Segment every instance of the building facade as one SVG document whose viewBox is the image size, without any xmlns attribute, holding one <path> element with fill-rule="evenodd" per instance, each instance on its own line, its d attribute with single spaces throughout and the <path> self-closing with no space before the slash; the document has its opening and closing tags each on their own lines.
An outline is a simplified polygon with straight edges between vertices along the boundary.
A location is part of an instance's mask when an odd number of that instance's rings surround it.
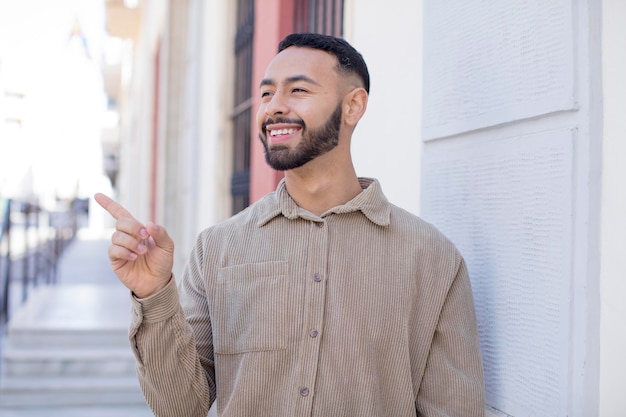
<svg viewBox="0 0 626 417">
<path fill-rule="evenodd" d="M 619 378 L 625 372 L 626 312 L 620 299 L 626 295 L 626 282 L 619 260 L 626 247 L 626 192 L 623 186 L 626 125 L 622 113 L 626 86 L 624 66 L 626 4 L 616 0 L 571 0 L 508 2 L 392 0 L 381 7 L 377 2 L 306 0 L 153 0 L 129 6 L 128 2 L 108 0 L 110 34 L 126 39 L 119 71 L 120 86 L 115 102 L 120 115 L 117 198 L 139 217 L 163 223 L 177 243 L 175 272 L 179 274 L 198 231 L 230 216 L 274 189 L 282 175 L 266 167 L 254 120 L 260 79 L 280 40 L 289 32 L 310 30 L 343 36 L 362 52 L 371 70 L 372 87 L 367 114 L 356 129 L 352 148 L 358 175 L 378 177 L 389 200 L 435 224 L 455 242 L 468 261 L 477 308 L 487 384 L 487 413 L 491 416 L 614 416 L 626 412 L 626 397 L 621 394 Z M 128 17 L 132 23 L 115 28 L 113 15 Z"/>
</svg>

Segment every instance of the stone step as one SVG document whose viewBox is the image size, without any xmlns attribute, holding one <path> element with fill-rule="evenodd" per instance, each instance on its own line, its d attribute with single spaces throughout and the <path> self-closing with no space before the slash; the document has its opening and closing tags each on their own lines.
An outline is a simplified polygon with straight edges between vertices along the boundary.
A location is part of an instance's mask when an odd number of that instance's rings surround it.
<svg viewBox="0 0 626 417">
<path fill-rule="evenodd" d="M 105 346 L 117 348 L 125 347 L 130 348 L 127 328 L 103 328 L 102 326 L 96 329 L 87 329 L 65 328 L 59 327 L 55 329 L 47 328 L 34 328 L 12 324 L 7 331 L 5 344 L 7 348 L 12 347 L 18 349 L 23 349 L 40 348 L 45 349 L 68 348 L 76 349 L 81 347 L 86 348 L 105 347 Z"/>
<path fill-rule="evenodd" d="M 84 377 L 61 377 L 55 378 L 21 377 L 5 378 L 0 381 L 0 416 L 3 409 L 12 408 L 27 408 L 65 406 L 140 405 L 145 404 L 136 376 L 128 376 L 126 377 L 94 378 Z"/>
<path fill-rule="evenodd" d="M 26 304 L 17 309 L 8 323 L 6 337 L 7 346 L 22 348 L 38 347 L 42 348 L 71 347 L 71 348 L 112 346 L 125 347 L 129 346 L 127 334 L 130 321 L 130 297 L 128 292 L 123 286 L 111 285 L 67 285 L 65 286 L 41 286 L 36 288 L 29 297 Z"/>
<path fill-rule="evenodd" d="M 53 407 L 47 406 L 41 407 L 19 408 L 0 408 L 0 416 L 3 417 L 155 417 L 147 405 L 130 405 L 128 406 L 67 406 Z"/>
<path fill-rule="evenodd" d="M 135 375 L 135 360 L 129 346 L 122 348 L 65 349 L 61 348 L 29 349 L 11 347 L 3 349 L 0 368 L 1 374 L 0 378 L 34 376 L 43 377 L 66 376 L 122 376 Z"/>
</svg>

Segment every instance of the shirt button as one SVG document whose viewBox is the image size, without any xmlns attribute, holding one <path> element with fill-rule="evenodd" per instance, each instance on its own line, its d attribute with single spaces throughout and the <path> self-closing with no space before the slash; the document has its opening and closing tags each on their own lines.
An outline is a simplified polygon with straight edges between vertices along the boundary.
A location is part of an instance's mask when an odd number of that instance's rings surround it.
<svg viewBox="0 0 626 417">
<path fill-rule="evenodd" d="M 320 282 L 322 279 L 320 274 L 319 273 L 315 273 L 313 278 L 315 282 Z"/>
<path fill-rule="evenodd" d="M 317 222 L 315 223 L 318 228 L 322 228 L 324 225 L 324 223 L 322 222 Z"/>
<path fill-rule="evenodd" d="M 312 338 L 316 338 L 319 334 L 320 333 L 316 330 L 312 330 L 310 333 L 310 337 Z"/>
<path fill-rule="evenodd" d="M 309 389 L 305 387 L 306 388 L 301 388 L 300 391 L 300 395 L 304 397 L 308 396 L 309 394 Z"/>
</svg>

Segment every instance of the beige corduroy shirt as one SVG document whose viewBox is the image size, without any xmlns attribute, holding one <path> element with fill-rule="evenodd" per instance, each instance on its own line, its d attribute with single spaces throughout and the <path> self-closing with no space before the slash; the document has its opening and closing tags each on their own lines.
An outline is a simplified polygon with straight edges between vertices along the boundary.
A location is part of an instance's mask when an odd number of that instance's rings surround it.
<svg viewBox="0 0 626 417">
<path fill-rule="evenodd" d="M 274 192 L 232 218 L 200 233 L 181 281 L 144 300 L 134 299 L 130 339 L 138 364 L 138 376 L 147 401 L 158 417 L 204 417 L 215 399 L 220 417 L 347 417 L 482 416 L 484 412 L 484 391 L 482 365 L 471 287 L 465 263 L 454 245 L 431 225 L 388 202 L 375 179 L 360 178 L 363 192 L 346 204 L 334 208 L 318 217 L 301 208 L 290 198 L 283 180 Z"/>
</svg>

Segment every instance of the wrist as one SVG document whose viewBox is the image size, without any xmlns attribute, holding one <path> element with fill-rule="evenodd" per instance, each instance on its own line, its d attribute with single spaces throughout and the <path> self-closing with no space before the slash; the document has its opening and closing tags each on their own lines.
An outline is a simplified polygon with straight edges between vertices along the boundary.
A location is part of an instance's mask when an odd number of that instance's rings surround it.
<svg viewBox="0 0 626 417">
<path fill-rule="evenodd" d="M 159 285 L 153 288 L 149 289 L 133 290 L 131 288 L 132 295 L 139 300 L 149 298 L 157 294 L 167 287 L 172 280 L 173 274 L 170 274 L 170 277 Z"/>
</svg>

